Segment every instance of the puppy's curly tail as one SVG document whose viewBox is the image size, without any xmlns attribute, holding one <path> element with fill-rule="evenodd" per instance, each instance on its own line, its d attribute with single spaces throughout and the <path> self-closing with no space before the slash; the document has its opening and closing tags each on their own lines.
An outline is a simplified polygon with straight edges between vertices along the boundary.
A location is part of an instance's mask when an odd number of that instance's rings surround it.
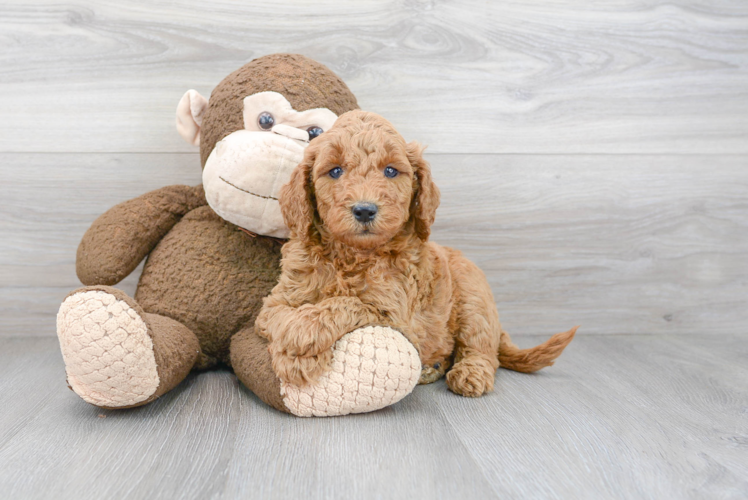
<svg viewBox="0 0 748 500">
<path fill-rule="evenodd" d="M 504 368 L 520 372 L 529 373 L 537 371 L 545 367 L 552 365 L 555 359 L 558 358 L 567 345 L 571 342 L 579 326 L 576 326 L 565 332 L 556 334 L 544 343 L 534 347 L 526 349 L 519 349 L 512 341 L 509 335 L 502 328 L 500 339 L 499 357 L 500 366 Z"/>
</svg>

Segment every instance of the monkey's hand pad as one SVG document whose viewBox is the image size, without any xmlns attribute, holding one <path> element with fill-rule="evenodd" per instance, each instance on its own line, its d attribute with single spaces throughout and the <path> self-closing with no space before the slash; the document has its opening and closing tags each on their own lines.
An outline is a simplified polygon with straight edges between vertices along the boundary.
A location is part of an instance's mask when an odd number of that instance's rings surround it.
<svg viewBox="0 0 748 500">
<path fill-rule="evenodd" d="M 421 363 L 417 350 L 402 334 L 388 327 L 368 326 L 350 332 L 337 341 L 333 348 L 333 359 L 330 370 L 321 376 L 316 383 L 301 387 L 281 382 L 280 390 L 285 405 L 292 414 L 299 416 L 335 416 L 374 411 L 396 403 L 409 394 L 418 382 L 421 372 Z"/>
</svg>

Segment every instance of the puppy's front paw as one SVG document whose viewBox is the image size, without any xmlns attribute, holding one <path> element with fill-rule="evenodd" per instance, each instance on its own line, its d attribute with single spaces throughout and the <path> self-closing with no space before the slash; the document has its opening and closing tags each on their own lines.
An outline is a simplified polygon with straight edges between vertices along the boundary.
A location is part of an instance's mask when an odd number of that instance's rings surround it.
<svg viewBox="0 0 748 500">
<path fill-rule="evenodd" d="M 460 395 L 468 397 L 478 397 L 493 390 L 494 383 L 495 369 L 489 363 L 482 360 L 472 360 L 465 358 L 454 365 L 450 371 L 446 373 L 446 383 L 450 390 Z"/>
<path fill-rule="evenodd" d="M 316 305 L 306 304 L 297 309 L 294 315 L 290 317 L 284 331 L 275 337 L 275 348 L 287 356 L 300 357 L 309 357 L 316 356 L 323 352 L 331 349 L 336 341 L 346 333 L 337 329 L 334 323 L 322 317 L 330 314 Z"/>
<path fill-rule="evenodd" d="M 275 372 L 283 382 L 295 385 L 302 386 L 316 382 L 323 373 L 329 369 L 330 364 L 332 357 L 332 350 L 327 350 L 315 356 L 290 356 L 283 354 L 277 354 L 273 356 L 272 365 Z"/>
</svg>

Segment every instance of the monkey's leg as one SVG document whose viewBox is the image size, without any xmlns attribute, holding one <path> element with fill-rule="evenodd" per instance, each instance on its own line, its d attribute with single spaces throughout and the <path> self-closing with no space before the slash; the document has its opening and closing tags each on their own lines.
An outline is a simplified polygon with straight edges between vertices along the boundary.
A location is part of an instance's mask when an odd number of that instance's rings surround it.
<svg viewBox="0 0 748 500">
<path fill-rule="evenodd" d="M 458 291 L 456 302 L 453 306 L 456 317 L 454 364 L 446 375 L 446 381 L 450 390 L 464 396 L 477 397 L 493 389 L 495 373 L 499 366 L 498 355 L 501 327 L 497 310 L 490 287 L 482 271 L 473 263 L 466 259 L 460 254 L 452 254 L 450 258 L 450 271 Z"/>
<path fill-rule="evenodd" d="M 239 380 L 262 400 L 276 409 L 299 416 L 335 416 L 374 411 L 394 404 L 409 394 L 415 386 L 421 373 L 421 365 L 417 350 L 401 333 L 388 327 L 370 326 L 359 328 L 343 336 L 333 345 L 331 366 L 316 382 L 303 386 L 299 386 L 282 382 L 273 370 L 267 340 L 256 333 L 254 326 L 248 325 L 233 336 L 230 351 L 232 367 Z"/>
<path fill-rule="evenodd" d="M 126 408 L 143 405 L 166 393 L 180 383 L 192 368 L 200 352 L 199 342 L 193 332 L 179 322 L 163 316 L 145 313 L 135 301 L 120 290 L 105 286 L 92 286 L 73 291 L 63 302 L 57 315 L 57 332 L 66 368 L 68 386 L 88 403 L 104 408 Z"/>
</svg>

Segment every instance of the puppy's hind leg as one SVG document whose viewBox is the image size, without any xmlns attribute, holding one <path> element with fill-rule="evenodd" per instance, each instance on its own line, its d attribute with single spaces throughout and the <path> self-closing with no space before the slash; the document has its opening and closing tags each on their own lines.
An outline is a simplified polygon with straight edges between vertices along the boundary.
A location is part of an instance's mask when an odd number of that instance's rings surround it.
<svg viewBox="0 0 748 500">
<path fill-rule="evenodd" d="M 452 251 L 450 255 L 450 268 L 455 289 L 455 297 L 450 325 L 455 336 L 454 365 L 446 376 L 448 388 L 458 394 L 470 397 L 477 397 L 493 390 L 495 373 L 499 366 L 498 356 L 501 327 L 498 314 L 490 287 L 482 271 L 458 252 Z"/>
</svg>

